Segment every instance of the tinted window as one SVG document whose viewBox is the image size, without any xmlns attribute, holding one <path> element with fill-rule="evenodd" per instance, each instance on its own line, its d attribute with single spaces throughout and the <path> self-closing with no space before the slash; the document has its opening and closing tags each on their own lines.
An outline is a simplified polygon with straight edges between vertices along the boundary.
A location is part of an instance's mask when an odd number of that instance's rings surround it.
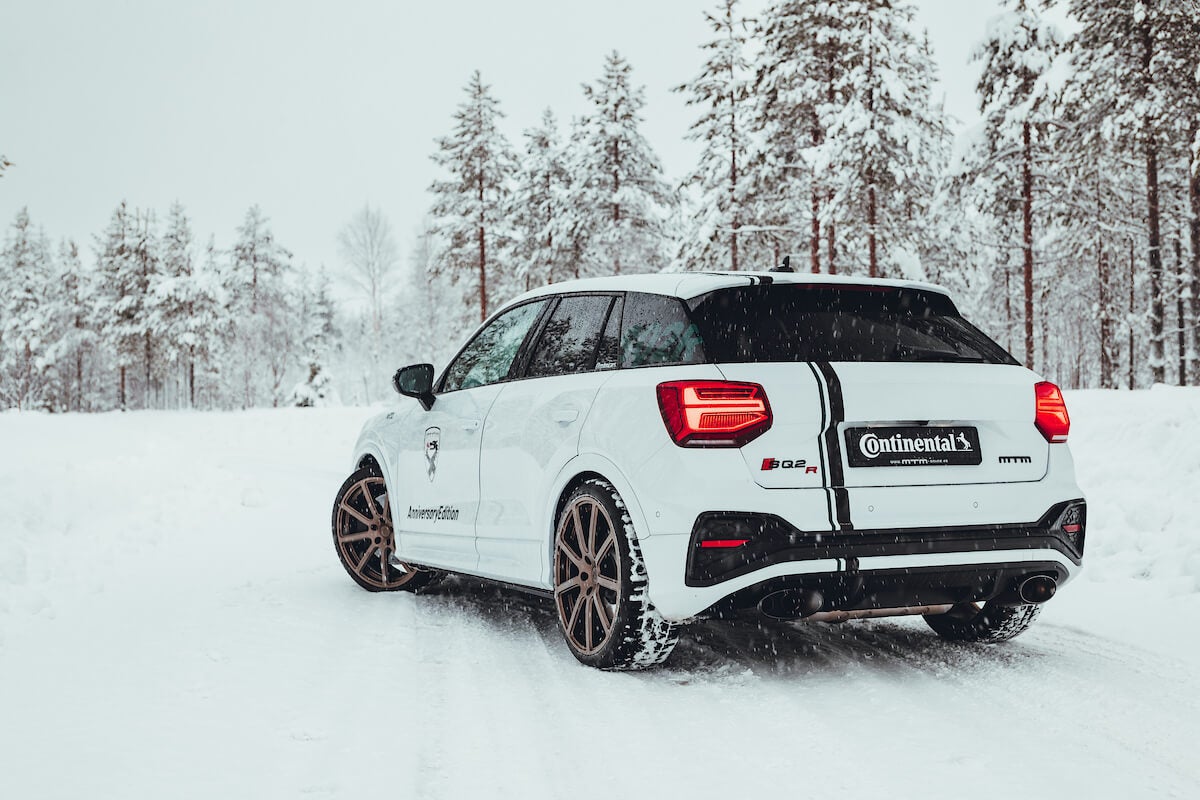
<svg viewBox="0 0 1200 800">
<path fill-rule="evenodd" d="M 965 362 L 1015 364 L 1013 357 L 959 315 L 951 300 L 940 293 L 887 287 L 774 285 L 721 290 L 692 300 L 692 318 L 701 330 L 710 357 L 717 362 L 857 361 L 876 362 Z"/>
<path fill-rule="evenodd" d="M 622 312 L 624 301 L 622 297 L 617 297 L 610 310 L 597 356 L 596 370 L 607 370 L 619 368 L 620 363 L 620 336 Z"/>
<path fill-rule="evenodd" d="M 528 377 L 581 373 L 592 371 L 596 362 L 596 356 L 607 314 L 612 301 L 611 296 L 568 296 L 561 299 L 542 332 L 528 369 Z"/>
<path fill-rule="evenodd" d="M 507 378 L 516 355 L 529 330 L 537 319 L 546 301 L 539 301 L 522 305 L 508 311 L 496 318 L 478 333 L 448 368 L 441 390 L 445 392 L 476 387 L 497 382 Z"/>
<path fill-rule="evenodd" d="M 621 367 L 635 367 L 662 364 L 679 364 L 704 363 L 705 352 L 697 327 L 689 320 L 685 306 L 678 298 L 632 292 L 627 294 L 622 317 Z"/>
</svg>

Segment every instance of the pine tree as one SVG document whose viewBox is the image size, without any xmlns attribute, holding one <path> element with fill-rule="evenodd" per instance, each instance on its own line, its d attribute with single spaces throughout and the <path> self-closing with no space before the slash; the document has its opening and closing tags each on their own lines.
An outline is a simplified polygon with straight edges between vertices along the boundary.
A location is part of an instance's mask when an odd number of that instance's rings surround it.
<svg viewBox="0 0 1200 800">
<path fill-rule="evenodd" d="M 96 325 L 107 348 L 115 357 L 118 378 L 117 407 L 124 412 L 128 407 L 128 368 L 134 364 L 143 351 L 145 327 L 143 317 L 146 286 L 139 272 L 135 254 L 136 223 L 123 200 L 114 211 L 104 235 L 97 242 L 98 301 L 96 308 Z"/>
<path fill-rule="evenodd" d="M 64 239 L 59 245 L 58 266 L 61 291 L 57 296 L 60 303 L 58 353 L 55 360 L 59 367 L 62 390 L 59 406 L 64 410 L 85 411 L 94 407 L 88 385 L 92 376 L 98 338 L 92 324 L 92 309 L 96 302 L 93 275 L 84 269 L 76 242 Z"/>
<path fill-rule="evenodd" d="M 584 93 L 591 106 L 591 112 L 584 120 L 580 150 L 577 202 L 581 204 L 581 212 L 592 222 L 588 234 L 590 271 L 620 274 L 623 270 L 639 272 L 660 270 L 667 265 L 667 219 L 676 200 L 663 177 L 659 159 L 640 131 L 640 112 L 645 103 L 643 88 L 631 85 L 631 66 L 615 51 L 606 57 L 603 75 L 594 85 L 584 85 Z"/>
<path fill-rule="evenodd" d="M 13 166 L 13 163 L 6 158 L 3 154 L 0 154 L 0 177 L 2 177 L 7 168 Z"/>
<path fill-rule="evenodd" d="M 305 379 L 293 389 L 289 404 L 299 407 L 323 407 L 334 401 L 336 397 L 327 365 L 330 355 L 337 346 L 337 333 L 335 327 L 335 307 L 331 296 L 328 276 L 323 269 L 315 276 L 304 276 L 300 288 L 300 299 L 297 316 L 303 325 L 301 349 L 304 354 Z"/>
<path fill-rule="evenodd" d="M 513 294 L 553 282 L 566 276 L 569 265 L 565 243 L 570 242 L 569 205 L 570 185 L 566 154 L 560 141 L 557 122 L 551 110 L 546 108 L 539 125 L 525 131 L 525 153 L 519 164 L 509 215 L 514 227 L 512 288 L 509 293 Z"/>
<path fill-rule="evenodd" d="M 1034 257 L 1035 183 L 1046 179 L 1038 165 L 1048 161 L 1050 132 L 1046 121 L 1053 115 L 1051 89 L 1043 79 L 1063 47 L 1063 37 L 1054 25 L 1044 20 L 1026 0 L 1005 0 L 1009 8 L 988 22 L 986 37 L 972 58 L 983 65 L 977 89 L 980 99 L 981 135 L 974 139 L 956 176 L 960 191 L 974 189 L 974 199 L 981 200 L 989 214 L 1004 221 L 998 232 L 1002 235 L 1019 227 L 1022 274 L 1025 366 L 1034 367 Z"/>
<path fill-rule="evenodd" d="M 236 333 L 236 353 L 243 407 L 254 407 L 269 398 L 274 406 L 281 402 L 280 388 L 295 355 L 295 324 L 291 314 L 294 297 L 287 280 L 291 267 L 291 253 L 276 242 L 266 217 L 258 206 L 252 206 L 238 230 L 226 282 Z"/>
<path fill-rule="evenodd" d="M 486 319 L 492 306 L 489 284 L 498 282 L 506 268 L 501 251 L 510 239 L 505 213 L 510 207 L 511 184 L 515 171 L 515 157 L 510 144 L 498 128 L 498 120 L 504 116 L 478 70 L 472 74 L 465 88 L 467 97 L 454 114 L 455 125 L 452 134 L 437 140 L 438 150 L 433 156 L 434 162 L 449 173 L 449 177 L 434 182 L 430 189 L 435 199 L 432 210 L 439 242 L 438 254 L 433 262 L 434 277 L 447 276 L 477 302 L 480 320 Z"/>
<path fill-rule="evenodd" d="M 700 192 L 699 206 L 694 215 L 692 229 L 684 239 L 679 259 L 686 269 L 739 269 L 739 245 L 740 229 L 745 220 L 744 202 L 745 184 L 739 184 L 739 169 L 744 171 L 749 161 L 751 118 L 750 64 L 746 54 L 748 35 L 754 21 L 739 16 L 737 0 L 722 0 L 717 14 L 706 12 L 705 17 L 716 38 L 702 45 L 711 54 L 699 75 L 689 83 L 676 87 L 675 91 L 689 93 L 687 104 L 701 107 L 701 114 L 689 131 L 688 138 L 704 143 L 699 165 L 685 183 Z"/>
<path fill-rule="evenodd" d="M 801 234 L 807 216 L 811 272 L 836 274 L 839 270 L 838 221 L 843 212 L 839 207 L 835 176 L 821 166 L 821 148 L 826 144 L 828 128 L 844 106 L 851 41 L 841 5 L 830 0 L 786 0 L 770 7 L 763 16 L 756 34 L 762 45 L 755 82 L 756 124 L 762 135 L 745 182 L 757 227 L 775 241 L 774 261 L 778 261 L 785 244 Z"/>
<path fill-rule="evenodd" d="M 856 211 L 858 226 L 866 240 L 866 272 L 873 277 L 897 271 L 910 275 L 922 269 L 911 261 L 920 255 L 916 235 L 927 212 L 947 155 L 948 137 L 943 113 L 930 99 L 935 72 L 927 46 L 912 34 L 913 7 L 902 0 L 847 0 L 836 5 L 843 22 L 842 38 L 848 45 L 840 93 L 843 104 L 832 115 L 816 163 L 818 172 L 828 172 L 837 182 L 834 203 Z"/>
<path fill-rule="evenodd" d="M 0 285 L 5 286 L 0 298 L 0 391 L 6 404 L 19 409 L 46 408 L 52 401 L 54 372 L 47 358 L 54 341 L 53 319 L 47 312 L 51 274 L 48 247 L 44 234 L 34 232 L 27 209 L 21 208 L 10 228 L 0 258 Z"/>
</svg>

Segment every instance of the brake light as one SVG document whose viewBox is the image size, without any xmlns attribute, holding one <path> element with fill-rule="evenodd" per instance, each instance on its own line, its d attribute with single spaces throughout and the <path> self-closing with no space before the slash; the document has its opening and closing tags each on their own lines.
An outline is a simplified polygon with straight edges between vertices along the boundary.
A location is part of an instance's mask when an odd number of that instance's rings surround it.
<svg viewBox="0 0 1200 800">
<path fill-rule="evenodd" d="M 1060 390 L 1055 384 L 1048 382 L 1040 382 L 1035 385 L 1036 410 L 1035 425 L 1047 441 L 1053 443 L 1066 442 L 1069 434 L 1070 422 L 1065 402 Z"/>
<path fill-rule="evenodd" d="M 739 447 L 759 436 L 771 427 L 772 416 L 765 392 L 759 384 L 722 381 L 676 381 L 658 384 L 657 393 L 661 414 L 671 437 L 677 445 L 698 447 L 719 446 Z"/>
<path fill-rule="evenodd" d="M 704 540 L 700 542 L 700 547 L 709 549 L 714 548 L 734 548 L 739 547 L 747 543 L 749 539 L 726 539 L 722 540 Z"/>
</svg>

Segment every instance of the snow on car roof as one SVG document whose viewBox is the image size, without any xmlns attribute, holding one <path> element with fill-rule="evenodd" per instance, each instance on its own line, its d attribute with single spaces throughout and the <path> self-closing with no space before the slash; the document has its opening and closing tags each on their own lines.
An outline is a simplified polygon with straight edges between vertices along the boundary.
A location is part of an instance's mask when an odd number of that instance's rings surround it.
<svg viewBox="0 0 1200 800">
<path fill-rule="evenodd" d="M 766 278 L 777 284 L 879 285 L 901 288 L 916 288 L 950 294 L 945 288 L 929 283 L 898 279 L 877 279 L 848 275 L 826 275 L 796 272 L 740 272 L 725 272 L 654 273 L 591 278 L 565 281 L 538 288 L 526 293 L 515 299 L 509 304 L 541 296 L 571 292 L 602 291 L 635 291 L 672 296 L 688 299 L 719 289 L 760 283 Z"/>
</svg>

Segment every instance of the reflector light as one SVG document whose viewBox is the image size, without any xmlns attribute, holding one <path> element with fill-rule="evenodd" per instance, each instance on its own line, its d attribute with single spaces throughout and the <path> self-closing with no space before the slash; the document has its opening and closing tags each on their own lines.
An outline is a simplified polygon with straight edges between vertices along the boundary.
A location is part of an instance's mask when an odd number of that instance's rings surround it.
<svg viewBox="0 0 1200 800">
<path fill-rule="evenodd" d="M 1066 406 L 1060 389 L 1051 382 L 1040 382 L 1035 385 L 1035 398 L 1036 404 L 1035 425 L 1047 441 L 1053 443 L 1066 442 L 1069 434 L 1070 422 Z"/>
<path fill-rule="evenodd" d="M 657 388 L 658 401 L 664 422 L 674 442 L 680 446 L 742 446 L 771 428 L 772 416 L 765 392 L 759 384 L 721 381 L 676 381 L 659 384 Z"/>
<path fill-rule="evenodd" d="M 729 539 L 725 540 L 708 540 L 700 542 L 701 548 L 732 548 L 741 546 L 748 542 L 748 539 Z"/>
<path fill-rule="evenodd" d="M 1074 524 L 1066 524 L 1062 525 L 1062 530 L 1069 534 L 1074 534 L 1079 532 L 1082 528 L 1081 524 L 1076 523 Z"/>
</svg>

